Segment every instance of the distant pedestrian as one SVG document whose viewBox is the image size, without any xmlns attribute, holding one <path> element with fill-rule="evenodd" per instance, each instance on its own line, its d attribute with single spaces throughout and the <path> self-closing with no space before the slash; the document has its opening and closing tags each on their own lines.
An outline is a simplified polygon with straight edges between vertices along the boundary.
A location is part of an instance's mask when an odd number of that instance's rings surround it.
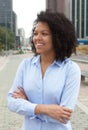
<svg viewBox="0 0 88 130">
<path fill-rule="evenodd" d="M 11 88 L 8 94 L 8 107 L 11 111 L 15 112 L 24 116 L 24 122 L 21 130 L 72 130 L 70 122 L 71 115 L 74 110 L 79 92 L 80 84 L 80 76 L 81 78 L 80 70 L 77 64 L 73 62 L 70 58 L 71 54 L 76 52 L 77 39 L 74 27 L 73 25 L 63 14 L 54 12 L 46 11 L 42 11 L 37 16 L 37 18 L 34 23 L 32 35 L 33 50 L 35 54 L 32 58 L 25 59 L 20 65 L 17 71 L 15 79 Z"/>
</svg>

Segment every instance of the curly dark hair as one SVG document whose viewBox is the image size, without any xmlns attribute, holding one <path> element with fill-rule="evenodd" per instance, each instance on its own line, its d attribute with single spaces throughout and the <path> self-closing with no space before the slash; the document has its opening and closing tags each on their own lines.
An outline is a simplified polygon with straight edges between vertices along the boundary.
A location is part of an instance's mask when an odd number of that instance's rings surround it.
<svg viewBox="0 0 88 130">
<path fill-rule="evenodd" d="M 54 49 L 56 54 L 56 60 L 61 60 L 62 62 L 65 58 L 69 58 L 73 52 L 74 53 L 76 54 L 77 38 L 74 26 L 68 18 L 66 18 L 66 16 L 64 14 L 56 12 L 52 12 L 48 10 L 49 11 L 41 11 L 37 16 L 37 18 L 34 22 L 34 24 L 31 37 L 32 44 L 33 42 L 33 39 L 32 41 L 34 31 L 35 29 L 36 24 L 39 22 L 46 22 L 48 25 L 50 29 L 52 34 L 53 44 Z M 36 51 L 34 45 L 33 43 L 33 49 L 33 50 L 37 56 Z"/>
</svg>

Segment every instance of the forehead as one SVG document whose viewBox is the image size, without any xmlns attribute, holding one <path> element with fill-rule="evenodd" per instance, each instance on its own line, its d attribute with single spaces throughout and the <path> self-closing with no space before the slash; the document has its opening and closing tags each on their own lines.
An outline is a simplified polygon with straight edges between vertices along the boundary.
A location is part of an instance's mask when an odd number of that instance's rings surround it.
<svg viewBox="0 0 88 130">
<path fill-rule="evenodd" d="M 38 30 L 43 30 L 50 31 L 49 25 L 45 22 L 38 22 L 35 27 L 35 31 Z"/>
</svg>

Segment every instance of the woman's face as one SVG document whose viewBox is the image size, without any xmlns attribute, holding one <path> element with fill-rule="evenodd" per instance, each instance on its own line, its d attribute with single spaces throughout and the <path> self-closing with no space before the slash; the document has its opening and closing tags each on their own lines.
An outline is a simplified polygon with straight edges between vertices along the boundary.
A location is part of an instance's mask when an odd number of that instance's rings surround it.
<svg viewBox="0 0 88 130">
<path fill-rule="evenodd" d="M 40 54 L 52 54 L 50 53 L 54 52 L 52 41 L 52 36 L 51 32 L 47 23 L 43 22 L 38 22 L 36 25 L 34 32 L 33 41 L 34 45 L 36 49 L 36 52 Z"/>
</svg>

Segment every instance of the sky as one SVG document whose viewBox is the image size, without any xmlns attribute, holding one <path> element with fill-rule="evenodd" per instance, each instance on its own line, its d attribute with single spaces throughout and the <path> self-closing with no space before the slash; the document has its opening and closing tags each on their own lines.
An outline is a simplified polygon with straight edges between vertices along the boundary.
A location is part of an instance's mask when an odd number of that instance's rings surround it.
<svg viewBox="0 0 88 130">
<path fill-rule="evenodd" d="M 33 26 L 33 22 L 36 18 L 37 12 L 38 14 L 41 10 L 45 10 L 45 4 L 46 0 L 13 0 L 13 10 L 17 15 L 17 24 L 18 28 L 24 28 L 25 32 L 25 36 L 28 37 L 30 36 L 31 30 Z"/>
</svg>

